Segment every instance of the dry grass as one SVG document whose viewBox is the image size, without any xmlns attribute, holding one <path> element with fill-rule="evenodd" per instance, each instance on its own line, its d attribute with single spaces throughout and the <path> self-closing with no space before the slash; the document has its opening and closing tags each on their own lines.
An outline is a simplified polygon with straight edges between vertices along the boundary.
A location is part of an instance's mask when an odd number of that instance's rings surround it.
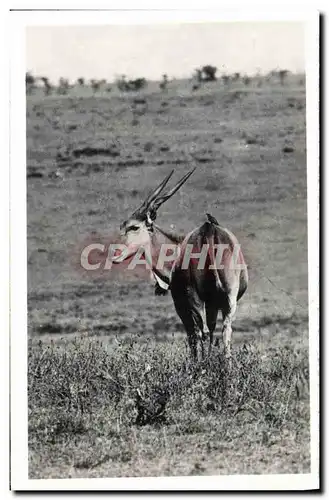
<svg viewBox="0 0 329 500">
<path fill-rule="evenodd" d="M 178 81 L 163 96 L 156 87 L 131 96 L 114 92 L 93 96 L 81 93 L 45 98 L 36 94 L 27 99 L 27 167 L 29 354 L 29 459 L 31 477 L 92 477 L 154 475 L 304 472 L 309 470 L 309 419 L 307 358 L 308 352 L 305 88 L 290 81 L 285 87 L 264 81 L 261 88 L 241 85 L 226 90 L 215 81 L 192 93 L 190 86 Z M 202 222 L 207 211 L 238 236 L 250 269 L 250 286 L 239 306 L 233 328 L 234 362 L 230 373 L 219 351 L 207 363 L 191 366 L 188 361 L 183 328 L 175 312 L 170 295 L 156 298 L 148 281 L 125 276 L 83 274 L 76 264 L 82 246 L 94 233 L 108 239 L 148 193 L 174 168 L 177 179 L 194 166 L 198 167 L 188 183 L 159 211 L 157 223 L 167 229 L 173 223 L 177 232 L 187 233 Z M 137 117 L 133 107 L 136 97 L 148 103 Z"/>
<path fill-rule="evenodd" d="M 182 341 L 164 344 L 152 342 L 146 346 L 140 343 L 138 336 L 119 343 L 110 350 L 99 341 L 77 339 L 62 346 L 42 342 L 29 348 L 29 427 L 30 477 L 116 476 L 204 474 L 308 472 L 309 458 L 303 442 L 308 439 L 309 414 L 308 395 L 308 358 L 306 350 L 299 347 L 269 348 L 265 352 L 255 345 L 245 344 L 234 350 L 231 369 L 227 364 L 222 352 L 216 348 L 211 359 L 194 364 L 189 361 Z M 244 448 L 244 461 L 237 458 Z"/>
</svg>

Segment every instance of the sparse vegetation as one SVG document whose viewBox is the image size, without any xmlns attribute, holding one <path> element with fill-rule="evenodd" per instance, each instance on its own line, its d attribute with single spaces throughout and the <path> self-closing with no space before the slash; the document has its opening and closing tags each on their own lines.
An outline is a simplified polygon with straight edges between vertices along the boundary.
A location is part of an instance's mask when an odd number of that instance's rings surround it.
<svg viewBox="0 0 329 500">
<path fill-rule="evenodd" d="M 35 83 L 35 79 L 33 75 L 29 72 L 26 72 L 25 81 L 26 81 L 26 85 L 34 85 Z"/>
<path fill-rule="evenodd" d="M 214 66 L 208 64 L 200 68 L 196 68 L 194 71 L 193 79 L 197 79 L 195 80 L 200 84 L 204 82 L 212 82 L 217 80 L 216 74 L 218 69 Z"/>
<path fill-rule="evenodd" d="M 98 91 L 99 91 L 101 84 L 102 83 L 98 80 L 92 79 L 90 81 L 90 85 L 94 94 Z"/>
<path fill-rule="evenodd" d="M 69 81 L 68 79 L 61 77 L 59 80 L 58 86 L 57 89 L 57 93 L 60 95 L 64 95 L 68 94 L 69 88 L 70 88 Z"/>
<path fill-rule="evenodd" d="M 199 84 L 203 81 L 202 70 L 199 68 L 197 68 L 194 73 L 194 75 L 196 79 Z"/>
<path fill-rule="evenodd" d="M 53 88 L 48 78 L 49 77 L 41 77 L 40 79 L 43 83 L 44 95 L 46 96 L 50 95 Z"/>
<path fill-rule="evenodd" d="M 57 86 L 53 86 L 47 76 L 35 76 L 30 72 L 26 72 L 26 91 L 27 95 L 35 94 L 37 89 L 41 87 L 45 96 L 51 95 L 55 90 L 58 95 L 66 95 L 71 94 L 75 95 L 81 91 L 87 96 L 89 91 L 95 95 L 102 92 L 107 94 L 112 93 L 115 87 L 121 92 L 140 91 L 147 88 L 149 82 L 143 77 L 127 80 L 126 75 L 121 75 L 112 85 L 108 85 L 106 79 L 91 79 L 87 82 L 83 76 L 76 79 L 75 83 L 69 85 L 69 80 L 64 77 L 60 78 Z M 265 84 L 286 86 L 291 73 L 287 70 L 274 70 L 263 76 L 259 74 L 252 77 L 248 75 L 242 75 L 238 72 L 230 74 L 222 74 L 219 78 L 217 75 L 217 67 L 208 64 L 194 70 L 190 83 L 191 93 L 203 87 L 206 82 L 215 82 L 219 80 L 223 82 L 225 88 L 229 89 L 233 85 L 237 86 L 240 83 L 248 87 L 253 81 L 254 86 L 260 88 Z M 169 85 L 175 81 L 169 79 L 167 74 L 163 74 L 161 81 L 156 84 L 160 92 L 168 92 Z M 304 76 L 296 81 L 297 86 L 305 86 L 305 78 Z M 169 87 L 175 88 L 174 84 Z"/>
<path fill-rule="evenodd" d="M 168 78 L 167 74 L 163 74 L 162 76 L 162 80 L 159 85 L 159 87 L 162 91 L 166 91 L 168 86 L 169 81 Z"/>
<path fill-rule="evenodd" d="M 27 95 L 31 95 L 33 93 L 36 83 L 35 78 L 30 72 L 26 72 L 25 81 L 26 87 L 26 91 Z"/>
<path fill-rule="evenodd" d="M 244 85 L 248 86 L 250 84 L 251 80 L 251 78 L 250 77 L 246 75 L 246 76 L 243 77 L 243 81 Z"/>
<path fill-rule="evenodd" d="M 208 65 L 203 66 L 201 70 L 202 71 L 203 81 L 216 81 L 217 78 L 216 77 L 217 68 L 214 66 L 208 64 Z"/>
<path fill-rule="evenodd" d="M 137 91 L 142 89 L 146 87 L 147 85 L 147 80 L 144 78 L 135 78 L 137 79 L 127 81 L 125 75 L 122 75 L 116 82 L 117 88 L 121 91 L 127 92 L 132 91 Z"/>
<path fill-rule="evenodd" d="M 227 86 L 230 82 L 231 79 L 229 75 L 224 74 L 221 78 L 225 86 Z"/>
<path fill-rule="evenodd" d="M 59 464 L 75 475 L 79 469 L 94 470 L 100 475 L 124 475 L 128 469 L 138 476 L 140 464 L 150 462 L 150 468 L 142 471 L 144 476 L 154 474 L 153 456 L 167 464 L 167 474 L 188 474 L 194 466 L 189 458 L 190 450 L 195 447 L 195 436 L 199 436 L 198 452 L 192 453 L 202 461 L 207 453 L 217 458 L 220 449 L 227 449 L 226 464 L 216 470 L 217 459 L 212 470 L 213 474 L 228 471 L 232 468 L 237 472 L 283 472 L 272 467 L 269 443 L 277 450 L 281 447 L 281 453 L 290 455 L 295 461 L 291 472 L 307 472 L 309 463 L 299 457 L 301 441 L 308 433 L 308 358 L 306 350 L 289 347 L 269 349 L 266 356 L 256 345 L 243 345 L 235 350 L 231 369 L 221 351 L 216 350 L 210 359 L 195 365 L 189 361 L 183 341 L 164 345 L 151 343 L 146 347 L 139 337 L 132 337 L 108 351 L 101 342 L 78 339 L 60 346 L 41 343 L 29 349 L 29 443 L 32 456 L 37 453 L 44 464 Z M 185 464 L 173 470 L 171 458 L 183 444 Z M 237 439 L 245 448 L 245 462 L 240 470 L 235 462 Z M 170 447 L 160 435 L 170 437 Z M 149 437 L 159 434 L 156 444 Z"/>
<path fill-rule="evenodd" d="M 278 73 L 279 78 L 280 80 L 280 84 L 283 85 L 285 84 L 287 76 L 289 73 L 289 71 L 287 70 L 280 70 Z"/>
<path fill-rule="evenodd" d="M 308 373 L 307 260 L 305 113 L 305 88 L 299 85 L 300 75 L 288 75 L 282 87 L 277 76 L 251 76 L 246 84 L 244 76 L 225 87 L 221 81 L 201 83 L 193 93 L 191 80 L 172 80 L 164 93 L 155 81 L 136 93 L 121 93 L 114 84 L 110 95 L 104 82 L 94 95 L 89 81 L 69 86 L 68 95 L 44 97 L 43 82 L 36 78 L 33 96 L 27 98 L 28 267 L 29 271 L 28 319 L 29 337 L 29 473 L 32 478 L 117 476 L 308 472 L 310 463 Z M 174 309 L 170 295 L 156 297 L 148 276 L 143 279 L 112 274 L 85 276 L 76 266 L 84 237 L 103 231 L 105 239 L 118 229 L 123 214 L 130 214 L 173 167 L 181 175 L 196 164 L 193 180 L 159 214 L 159 225 L 183 234 L 199 225 L 208 210 L 240 238 L 250 270 L 250 286 L 233 323 L 233 364 L 230 372 L 219 347 L 208 362 L 191 365 L 183 327 Z M 220 318 L 215 335 L 220 335 Z"/>
</svg>

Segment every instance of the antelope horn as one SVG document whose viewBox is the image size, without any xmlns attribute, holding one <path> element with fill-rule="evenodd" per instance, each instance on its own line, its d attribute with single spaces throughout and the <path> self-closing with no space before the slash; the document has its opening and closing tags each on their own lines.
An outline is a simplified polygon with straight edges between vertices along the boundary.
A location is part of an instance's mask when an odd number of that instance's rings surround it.
<svg viewBox="0 0 329 500">
<path fill-rule="evenodd" d="M 135 214 L 145 212 L 147 211 L 156 198 L 161 192 L 164 188 L 173 174 L 174 170 L 172 170 L 168 175 L 160 184 L 155 190 L 150 193 L 146 199 L 142 204 L 134 213 Z"/>
<path fill-rule="evenodd" d="M 173 196 L 192 174 L 195 170 L 195 168 L 194 168 L 183 177 L 171 190 L 163 195 L 156 198 L 153 202 L 150 208 L 156 210 L 166 201 Z"/>
</svg>

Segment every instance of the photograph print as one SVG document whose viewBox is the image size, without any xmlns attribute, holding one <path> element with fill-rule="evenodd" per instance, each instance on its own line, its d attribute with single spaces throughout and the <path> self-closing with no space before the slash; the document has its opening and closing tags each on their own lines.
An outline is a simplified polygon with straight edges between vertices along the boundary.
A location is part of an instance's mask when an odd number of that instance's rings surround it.
<svg viewBox="0 0 329 500">
<path fill-rule="evenodd" d="M 65 480 L 83 486 L 92 480 L 123 478 L 122 490 L 129 478 L 182 480 L 198 489 L 240 489 L 254 483 L 255 489 L 300 489 L 304 484 L 317 485 L 317 434 L 312 431 L 312 391 L 318 391 L 316 358 L 318 332 L 310 327 L 310 301 L 308 253 L 308 210 L 315 210 L 314 226 L 317 222 L 316 183 L 308 186 L 309 140 L 306 118 L 312 106 L 306 107 L 306 82 L 308 78 L 307 21 L 289 19 L 221 20 L 202 22 L 111 23 L 111 13 L 100 13 L 100 22 L 92 24 L 85 15 L 82 23 L 33 24 L 33 15 L 24 26 L 25 59 L 26 147 L 27 334 L 19 339 L 26 342 L 28 481 L 47 487 L 47 480 Z M 315 156 L 310 175 L 317 177 L 318 161 Z"/>
</svg>

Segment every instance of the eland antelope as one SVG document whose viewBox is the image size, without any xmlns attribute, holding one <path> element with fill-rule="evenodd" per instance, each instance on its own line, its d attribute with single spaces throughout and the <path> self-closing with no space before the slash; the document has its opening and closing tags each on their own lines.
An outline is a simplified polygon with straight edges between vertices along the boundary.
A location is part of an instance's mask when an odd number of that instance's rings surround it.
<svg viewBox="0 0 329 500">
<path fill-rule="evenodd" d="M 237 302 L 245 293 L 248 282 L 248 271 L 237 238 L 227 229 L 220 227 L 216 219 L 208 213 L 205 223 L 185 236 L 178 236 L 156 225 L 155 221 L 159 207 L 174 195 L 193 173 L 194 169 L 188 173 L 171 189 L 164 193 L 164 189 L 172 175 L 173 170 L 146 199 L 138 209 L 126 220 L 120 226 L 123 240 L 127 248 L 126 252 L 115 252 L 111 262 L 118 263 L 134 256 L 148 247 L 150 251 L 150 271 L 156 281 L 155 293 L 159 295 L 164 294 L 170 289 L 176 310 L 186 330 L 192 357 L 198 359 L 198 341 L 201 346 L 201 354 L 204 359 L 204 342 L 209 337 L 209 354 L 213 343 L 213 336 L 219 311 L 221 311 L 223 320 L 222 333 L 226 355 L 230 357 L 232 329 L 232 321 L 236 310 Z M 169 258 L 165 251 L 169 248 L 172 252 Z M 155 262 L 154 256 L 159 256 L 159 261 Z"/>
</svg>

